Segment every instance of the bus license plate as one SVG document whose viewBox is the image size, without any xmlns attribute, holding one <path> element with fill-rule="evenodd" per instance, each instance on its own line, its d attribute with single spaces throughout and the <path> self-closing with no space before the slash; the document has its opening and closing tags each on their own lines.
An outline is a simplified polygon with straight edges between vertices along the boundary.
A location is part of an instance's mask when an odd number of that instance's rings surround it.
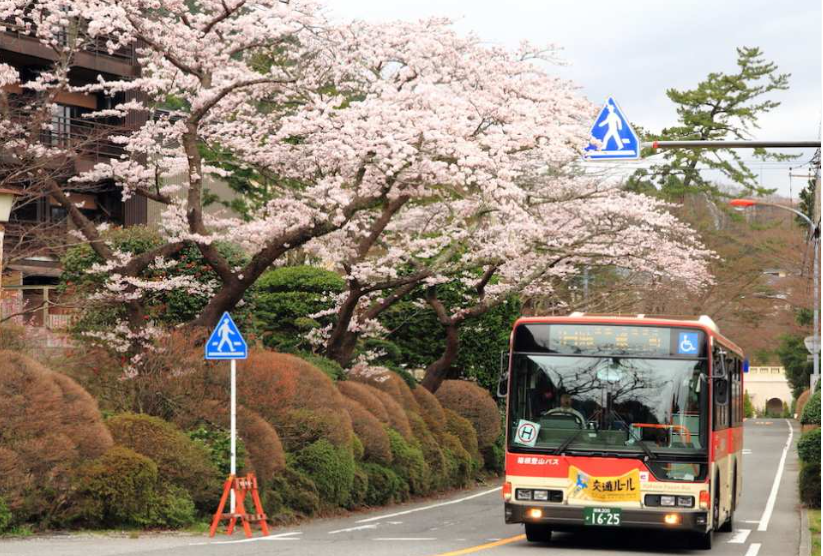
<svg viewBox="0 0 823 556">
<path fill-rule="evenodd" d="M 589 507 L 584 509 L 584 525 L 605 526 L 619 526 L 621 523 L 621 508 L 605 508 Z"/>
</svg>

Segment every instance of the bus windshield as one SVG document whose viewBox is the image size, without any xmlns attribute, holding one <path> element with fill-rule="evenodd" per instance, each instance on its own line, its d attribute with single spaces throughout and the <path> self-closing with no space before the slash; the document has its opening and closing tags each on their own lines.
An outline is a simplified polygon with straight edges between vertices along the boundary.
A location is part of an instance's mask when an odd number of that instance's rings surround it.
<svg viewBox="0 0 823 556">
<path fill-rule="evenodd" d="M 706 359 L 683 359 L 651 357 L 535 354 L 514 352 L 512 359 L 509 408 L 509 451 L 570 452 L 602 452 L 647 455 L 652 457 L 706 454 L 708 387 Z M 518 427 L 523 427 L 527 434 L 517 435 Z"/>
</svg>

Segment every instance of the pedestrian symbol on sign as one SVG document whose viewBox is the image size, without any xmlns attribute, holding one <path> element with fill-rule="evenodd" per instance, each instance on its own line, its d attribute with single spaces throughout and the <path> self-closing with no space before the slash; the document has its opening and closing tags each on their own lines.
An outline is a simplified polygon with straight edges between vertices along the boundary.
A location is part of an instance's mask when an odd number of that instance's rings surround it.
<svg viewBox="0 0 823 556">
<path fill-rule="evenodd" d="M 535 444 L 538 436 L 540 425 L 536 423 L 525 420 L 519 420 L 517 430 L 515 436 L 515 443 L 533 447 Z"/>
<path fill-rule="evenodd" d="M 613 98 L 609 97 L 594 123 L 591 130 L 591 136 L 598 141 L 600 145 L 590 144 L 586 149 L 586 159 L 595 160 L 638 159 L 640 154 L 640 144 L 637 136 L 624 114 Z"/>
<path fill-rule="evenodd" d="M 240 332 L 227 311 L 223 316 L 206 343 L 205 350 L 205 359 L 247 359 L 247 345 Z"/>
</svg>

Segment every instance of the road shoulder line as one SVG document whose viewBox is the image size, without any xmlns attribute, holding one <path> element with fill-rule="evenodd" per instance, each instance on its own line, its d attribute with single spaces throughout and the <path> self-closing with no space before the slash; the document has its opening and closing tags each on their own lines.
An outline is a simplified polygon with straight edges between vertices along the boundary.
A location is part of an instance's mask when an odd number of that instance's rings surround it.
<svg viewBox="0 0 823 556">
<path fill-rule="evenodd" d="M 786 460 L 793 438 L 793 427 L 790 421 L 786 420 L 789 430 L 789 434 L 779 464 L 768 500 L 760 521 L 757 531 L 766 532 L 773 512 L 784 470 Z"/>
</svg>

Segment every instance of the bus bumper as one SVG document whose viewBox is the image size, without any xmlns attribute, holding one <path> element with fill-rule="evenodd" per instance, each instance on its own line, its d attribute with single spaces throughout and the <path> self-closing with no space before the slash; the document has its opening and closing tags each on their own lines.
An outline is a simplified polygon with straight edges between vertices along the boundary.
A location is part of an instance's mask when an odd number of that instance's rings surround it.
<svg viewBox="0 0 823 556">
<path fill-rule="evenodd" d="M 622 509 L 620 528 L 665 529 L 706 533 L 708 529 L 708 513 L 704 511 L 690 510 L 680 510 L 673 508 L 669 510 L 647 509 Z M 505 503 L 505 520 L 506 524 L 521 523 L 533 523 L 544 524 L 555 530 L 571 530 L 584 526 L 583 506 L 555 505 L 529 505 Z M 667 524 L 664 519 L 667 514 L 678 514 L 680 518 L 678 524 Z M 527 516 L 527 511 L 534 508 L 539 508 L 542 512 L 542 517 L 538 518 Z"/>
</svg>

